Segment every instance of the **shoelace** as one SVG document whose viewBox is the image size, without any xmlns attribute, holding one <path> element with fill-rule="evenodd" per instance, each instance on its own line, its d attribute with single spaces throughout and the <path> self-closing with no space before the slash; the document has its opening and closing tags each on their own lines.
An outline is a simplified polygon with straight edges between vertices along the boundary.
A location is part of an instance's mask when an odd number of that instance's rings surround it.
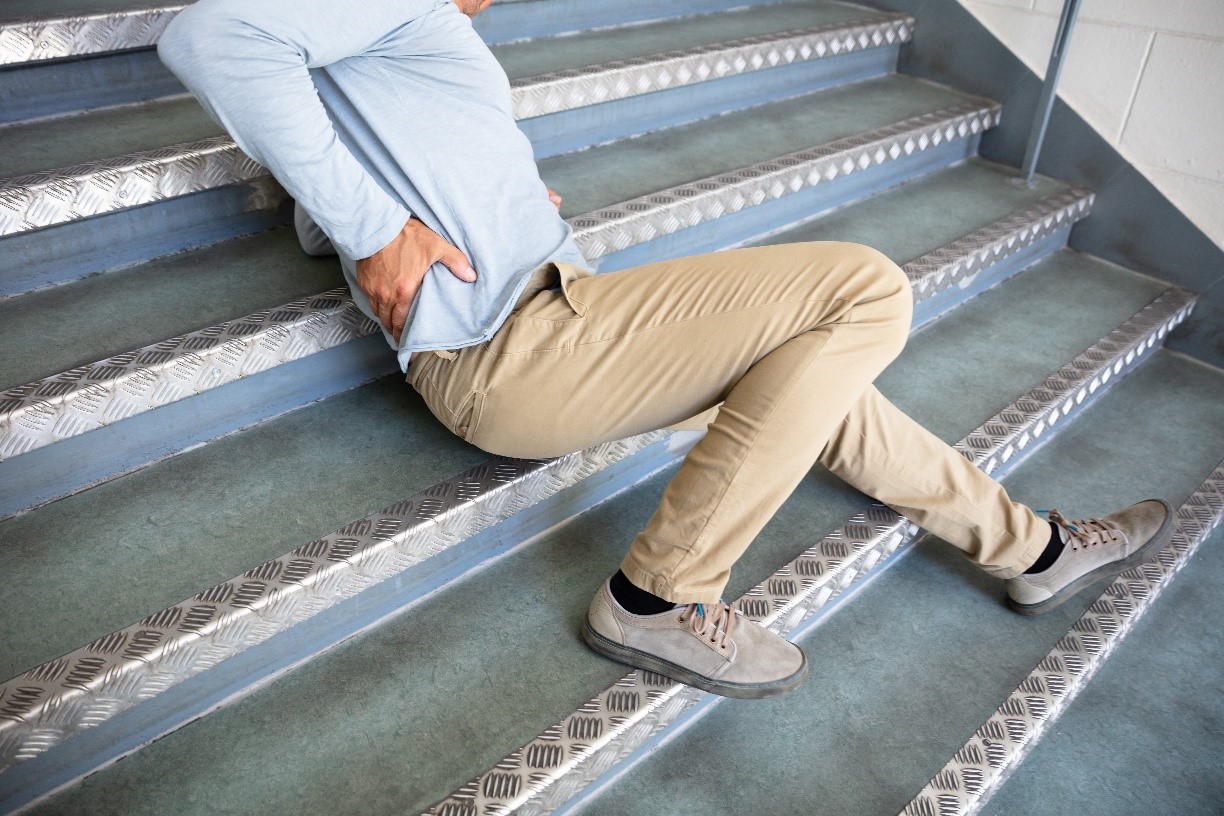
<svg viewBox="0 0 1224 816">
<path fill-rule="evenodd" d="M 1072 545 L 1073 550 L 1094 546 L 1100 543 L 1118 543 L 1124 539 L 1122 532 L 1100 518 L 1092 518 L 1072 521 L 1067 519 L 1058 509 L 1048 511 L 1038 511 L 1046 514 L 1049 520 L 1066 531 L 1068 539 Z"/>
<path fill-rule="evenodd" d="M 690 631 L 701 637 L 709 636 L 710 641 L 725 651 L 729 646 L 737 615 L 737 603 L 728 604 L 720 601 L 719 603 L 710 605 L 697 603 L 688 604 L 681 613 L 679 619 L 681 623 L 688 622 Z"/>
</svg>

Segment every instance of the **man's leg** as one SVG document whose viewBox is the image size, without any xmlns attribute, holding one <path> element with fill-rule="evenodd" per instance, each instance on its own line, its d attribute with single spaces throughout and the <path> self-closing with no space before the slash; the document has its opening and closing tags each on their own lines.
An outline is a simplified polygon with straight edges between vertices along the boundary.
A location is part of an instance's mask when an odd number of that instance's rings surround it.
<svg viewBox="0 0 1224 816">
<path fill-rule="evenodd" d="M 722 403 L 704 438 L 693 448 L 667 490 L 658 513 L 634 543 L 625 571 L 637 586 L 678 602 L 717 602 L 734 561 L 816 461 L 831 435 L 871 382 L 902 348 L 910 326 L 910 286 L 900 269 L 880 253 L 856 245 L 825 243 L 742 249 L 678 259 L 569 282 L 565 294 L 545 293 L 522 308 L 483 351 L 461 350 L 455 367 L 472 369 L 473 411 L 465 436 L 488 451 L 517 456 L 557 455 L 600 441 L 666 426 Z M 461 406 L 465 398 L 457 391 L 451 400 Z"/>
<path fill-rule="evenodd" d="M 846 482 L 962 550 L 977 566 L 1001 578 L 1011 578 L 1021 573 L 1035 562 L 1050 540 L 1050 525 L 1027 507 L 1011 500 L 1002 486 L 969 462 L 964 456 L 906 415 L 873 387 L 866 390 L 827 443 L 818 460 Z"/>
</svg>

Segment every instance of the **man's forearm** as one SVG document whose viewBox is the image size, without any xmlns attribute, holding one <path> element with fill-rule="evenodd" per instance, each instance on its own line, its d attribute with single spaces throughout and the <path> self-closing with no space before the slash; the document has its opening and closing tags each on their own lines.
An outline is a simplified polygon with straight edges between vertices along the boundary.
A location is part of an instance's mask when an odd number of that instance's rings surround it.
<svg viewBox="0 0 1224 816">
<path fill-rule="evenodd" d="M 382 188 L 337 136 L 308 71 L 347 58 L 376 53 L 379 42 L 391 32 L 440 4 L 440 0 L 365 0 L 356 14 L 351 4 L 334 0 L 198 0 L 174 20 L 159 42 L 159 55 L 247 154 L 270 170 L 324 231 L 338 250 L 354 258 L 366 258 L 390 243 L 411 215 L 404 205 Z"/>
</svg>

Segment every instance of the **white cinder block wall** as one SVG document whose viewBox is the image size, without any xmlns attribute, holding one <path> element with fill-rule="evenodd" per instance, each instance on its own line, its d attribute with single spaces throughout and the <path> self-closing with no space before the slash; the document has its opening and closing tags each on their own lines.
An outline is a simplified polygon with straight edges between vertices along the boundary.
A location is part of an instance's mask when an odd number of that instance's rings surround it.
<svg viewBox="0 0 1224 816">
<path fill-rule="evenodd" d="M 1217 244 L 1224 248 L 1224 0 L 1083 0 L 1059 88 L 1060 96 L 1104 136 Z M 1040 76 L 1044 75 L 1063 0 L 959 0 L 976 17 Z"/>
</svg>

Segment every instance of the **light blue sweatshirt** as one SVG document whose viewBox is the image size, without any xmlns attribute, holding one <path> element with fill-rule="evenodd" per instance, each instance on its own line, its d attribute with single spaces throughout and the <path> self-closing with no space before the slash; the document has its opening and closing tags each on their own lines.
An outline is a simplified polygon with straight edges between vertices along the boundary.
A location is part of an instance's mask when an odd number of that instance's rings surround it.
<svg viewBox="0 0 1224 816">
<path fill-rule="evenodd" d="M 355 263 L 389 244 L 412 214 L 464 252 L 478 273 L 475 284 L 460 281 L 439 262 L 429 270 L 412 306 L 397 354 L 404 371 L 413 351 L 459 348 L 489 340 L 504 321 L 532 270 L 549 260 L 590 268 L 573 241 L 572 231 L 549 200 L 528 140 L 514 122 L 508 78 L 465 15 L 449 0 L 199 0 L 177 16 L 161 38 L 157 53 L 245 152 L 271 171 L 335 246 L 357 305 L 376 320 L 368 301 L 355 282 Z M 312 224 L 299 217 L 300 231 L 308 235 Z"/>
</svg>

